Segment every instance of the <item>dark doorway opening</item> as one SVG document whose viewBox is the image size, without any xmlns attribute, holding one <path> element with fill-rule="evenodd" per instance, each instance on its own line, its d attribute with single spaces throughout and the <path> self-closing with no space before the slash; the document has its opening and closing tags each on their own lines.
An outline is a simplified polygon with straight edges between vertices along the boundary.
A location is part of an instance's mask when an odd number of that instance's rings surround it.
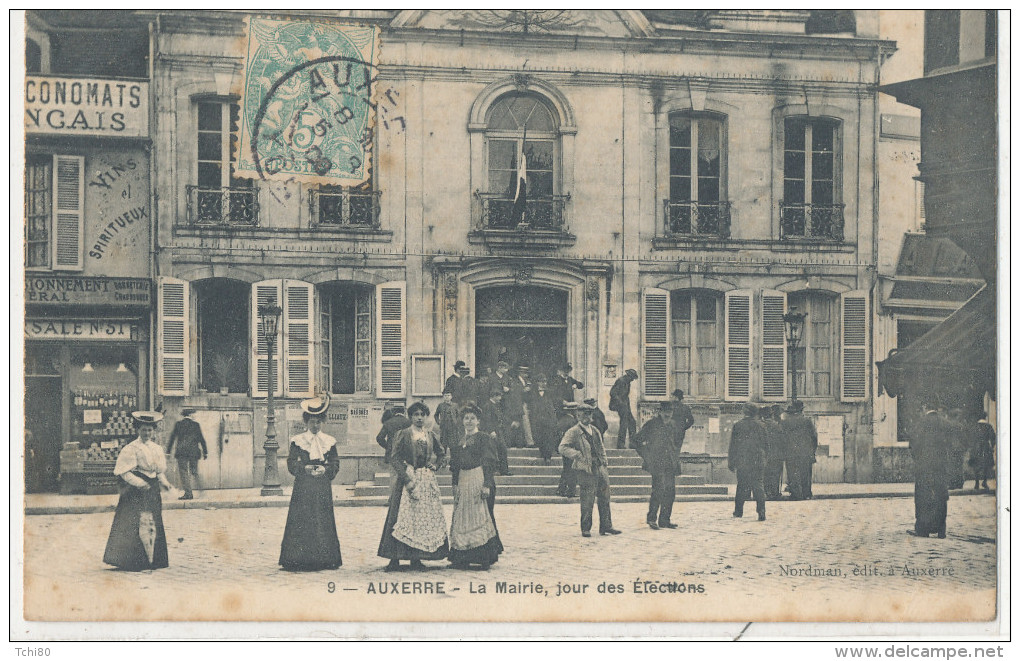
<svg viewBox="0 0 1020 661">
<path fill-rule="evenodd" d="M 489 367 L 494 370 L 499 358 L 507 359 L 513 369 L 522 364 L 530 365 L 532 376 L 540 373 L 551 375 L 555 373 L 555 368 L 567 361 L 567 292 L 544 287 L 515 285 L 482 289 L 476 293 L 475 369 L 477 375 L 484 375 Z"/>
</svg>

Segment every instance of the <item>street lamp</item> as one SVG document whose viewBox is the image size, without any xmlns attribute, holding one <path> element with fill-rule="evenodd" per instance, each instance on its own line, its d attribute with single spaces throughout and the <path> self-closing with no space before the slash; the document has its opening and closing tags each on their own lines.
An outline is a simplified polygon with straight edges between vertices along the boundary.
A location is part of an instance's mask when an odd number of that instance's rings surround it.
<svg viewBox="0 0 1020 661">
<path fill-rule="evenodd" d="M 265 467 L 263 483 L 261 491 L 261 496 L 283 495 L 278 470 L 278 452 L 279 446 L 276 440 L 275 416 L 274 405 L 275 377 L 274 370 L 275 366 L 274 353 L 278 329 L 278 322 L 283 311 L 281 307 L 273 305 L 263 305 L 258 307 L 258 313 L 260 320 L 262 333 L 268 349 L 267 406 L 267 418 L 266 439 L 264 444 L 265 456 Z"/>
<path fill-rule="evenodd" d="M 801 341 L 807 313 L 796 312 L 796 308 L 791 308 L 790 311 L 783 316 L 786 332 L 786 338 L 789 351 L 789 356 L 791 379 L 791 391 L 792 401 L 797 401 L 796 380 L 796 362 L 797 350 Z"/>
</svg>

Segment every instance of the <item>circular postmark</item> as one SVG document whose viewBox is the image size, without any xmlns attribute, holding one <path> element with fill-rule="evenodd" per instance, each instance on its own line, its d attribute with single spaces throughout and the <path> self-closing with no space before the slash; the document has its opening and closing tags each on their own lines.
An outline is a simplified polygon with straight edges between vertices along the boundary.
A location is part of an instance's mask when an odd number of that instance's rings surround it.
<svg viewBox="0 0 1020 661">
<path fill-rule="evenodd" d="M 255 172 L 260 179 L 277 178 L 281 175 L 298 179 L 312 178 L 354 184 L 367 179 L 376 104 L 372 100 L 376 67 L 358 58 L 342 55 L 330 55 L 309 60 L 292 67 L 272 83 L 262 97 L 251 123 L 250 154 Z"/>
</svg>

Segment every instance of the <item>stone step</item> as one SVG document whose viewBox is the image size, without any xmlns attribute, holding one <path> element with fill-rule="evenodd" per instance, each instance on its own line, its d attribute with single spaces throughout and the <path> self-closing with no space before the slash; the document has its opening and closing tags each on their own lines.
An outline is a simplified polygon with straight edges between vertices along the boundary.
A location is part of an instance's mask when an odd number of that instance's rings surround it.
<svg viewBox="0 0 1020 661">
<path fill-rule="evenodd" d="M 577 497 L 570 499 L 561 497 L 554 494 L 546 495 L 529 495 L 509 496 L 499 493 L 497 497 L 496 512 L 497 524 L 499 519 L 499 508 L 506 505 L 519 504 L 540 504 L 567 505 L 577 509 L 578 501 Z M 676 502 L 694 502 L 717 501 L 731 503 L 728 507 L 723 505 L 721 510 L 727 517 L 732 509 L 732 496 L 722 487 L 719 493 L 685 495 L 678 494 Z M 334 502 L 336 506 L 375 506 L 384 507 L 388 505 L 388 493 L 387 496 L 374 496 L 354 497 Z M 635 495 L 621 495 L 614 491 L 611 496 L 611 502 L 616 503 L 647 503 L 649 494 Z M 451 507 L 453 503 L 452 495 L 444 495 L 442 501 L 445 506 Z M 380 531 L 382 524 L 382 519 L 380 519 Z"/>
<path fill-rule="evenodd" d="M 640 467 L 642 464 L 642 458 L 636 454 L 631 455 L 607 456 L 607 460 L 610 466 L 633 466 Z M 541 457 L 537 455 L 533 456 L 519 456 L 508 455 L 508 462 L 511 467 L 516 466 L 536 466 L 547 465 Z M 562 465 L 562 458 L 558 455 L 554 455 L 550 460 L 549 465 Z"/>
<path fill-rule="evenodd" d="M 516 473 L 511 476 L 497 476 L 497 484 L 501 486 L 548 485 L 558 486 L 560 471 L 538 474 L 530 474 Z M 610 471 L 611 484 L 626 484 L 651 485 L 651 476 L 643 471 L 629 474 Z M 703 476 L 691 475 L 682 475 L 677 477 L 677 484 L 687 486 L 703 485 L 705 482 Z M 373 481 L 376 486 L 390 486 L 390 475 L 386 473 L 376 473 Z M 440 486 L 452 484 L 452 476 L 448 473 L 441 473 L 436 477 Z"/>
<path fill-rule="evenodd" d="M 516 456 L 539 457 L 541 456 L 537 448 L 508 448 L 508 456 L 512 457 Z M 638 456 L 637 452 L 632 449 L 626 449 L 606 448 L 606 453 L 608 457 L 621 456 Z"/>
<path fill-rule="evenodd" d="M 557 484 L 537 485 L 511 485 L 497 484 L 497 499 L 503 496 L 509 497 L 526 496 L 554 496 Z M 387 497 L 389 493 L 389 485 L 378 485 L 372 482 L 365 481 L 354 484 L 354 497 Z M 729 490 L 724 486 L 694 485 L 679 485 L 677 489 L 677 495 L 684 495 L 726 494 Z M 650 492 L 650 483 L 646 485 L 612 484 L 611 488 L 614 496 L 642 496 L 647 498 Z M 441 492 L 444 498 L 452 496 L 452 485 L 440 485 Z"/>
</svg>

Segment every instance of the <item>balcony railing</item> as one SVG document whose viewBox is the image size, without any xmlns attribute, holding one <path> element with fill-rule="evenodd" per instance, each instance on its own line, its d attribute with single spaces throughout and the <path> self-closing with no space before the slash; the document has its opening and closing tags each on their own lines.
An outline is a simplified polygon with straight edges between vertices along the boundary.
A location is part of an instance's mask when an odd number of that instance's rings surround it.
<svg viewBox="0 0 1020 661">
<path fill-rule="evenodd" d="M 309 206 L 313 224 L 320 227 L 379 228 L 380 202 L 381 191 L 328 190 L 310 190 L 309 195 Z"/>
<path fill-rule="evenodd" d="M 844 240 L 844 217 L 843 213 L 844 205 L 792 204 L 781 202 L 781 239 L 818 239 L 840 241 Z"/>
<path fill-rule="evenodd" d="M 254 187 L 250 188 L 201 188 L 197 186 L 188 186 L 189 225 L 225 226 L 256 226 L 258 222 L 258 210 L 257 191 Z"/>
<path fill-rule="evenodd" d="M 527 199 L 522 216 L 519 211 L 515 212 L 515 200 L 499 194 L 478 194 L 482 201 L 482 213 L 480 229 L 487 230 L 549 231 L 556 232 L 564 232 L 564 214 L 566 203 L 570 200 L 570 195 L 559 195 Z"/>
<path fill-rule="evenodd" d="M 667 237 L 688 237 L 707 236 L 725 238 L 730 235 L 730 203 L 726 201 L 705 202 L 675 201 L 663 199 L 665 233 Z"/>
</svg>

